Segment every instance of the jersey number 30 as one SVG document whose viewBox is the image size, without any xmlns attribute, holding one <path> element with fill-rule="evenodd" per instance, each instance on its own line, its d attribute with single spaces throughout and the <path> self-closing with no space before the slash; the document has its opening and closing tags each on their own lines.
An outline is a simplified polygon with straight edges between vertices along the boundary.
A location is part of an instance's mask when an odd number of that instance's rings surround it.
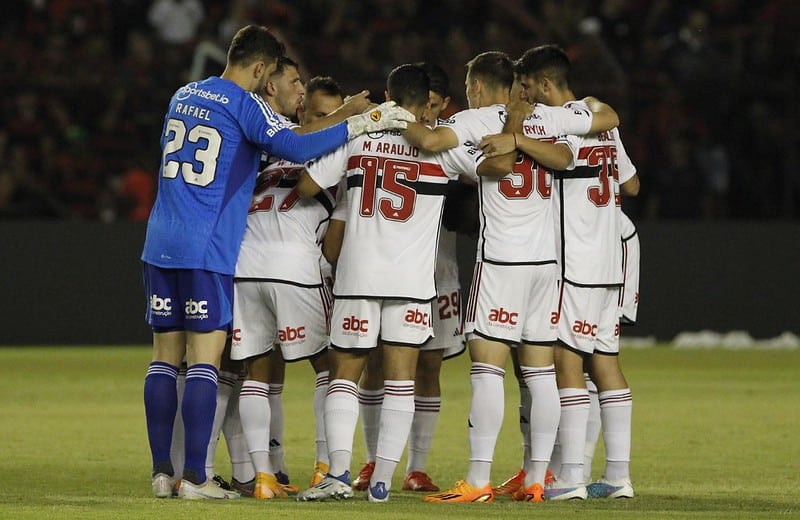
<svg viewBox="0 0 800 520">
<path fill-rule="evenodd" d="M 217 129 L 204 125 L 197 125 L 191 128 L 188 132 L 184 121 L 177 119 L 169 119 L 165 129 L 167 141 L 164 147 L 162 160 L 163 168 L 163 177 L 172 179 L 177 177 L 179 170 L 185 183 L 202 187 L 207 186 L 213 182 L 215 178 L 220 147 L 223 139 Z M 195 146 L 194 156 L 196 162 L 200 164 L 200 170 L 195 172 L 193 162 L 169 160 L 169 156 L 181 150 L 185 146 Z M 204 149 L 199 146 L 201 142 L 205 142 Z"/>
</svg>

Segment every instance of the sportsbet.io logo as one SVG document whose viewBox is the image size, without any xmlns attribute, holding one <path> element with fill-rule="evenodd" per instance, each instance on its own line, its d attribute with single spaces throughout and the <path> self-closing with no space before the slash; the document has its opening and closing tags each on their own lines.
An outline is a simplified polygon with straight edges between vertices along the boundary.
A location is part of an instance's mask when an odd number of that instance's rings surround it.
<svg viewBox="0 0 800 520">
<path fill-rule="evenodd" d="M 382 115 L 380 111 L 379 110 L 375 110 L 370 113 L 370 118 L 373 122 L 377 122 L 381 120 Z"/>
</svg>

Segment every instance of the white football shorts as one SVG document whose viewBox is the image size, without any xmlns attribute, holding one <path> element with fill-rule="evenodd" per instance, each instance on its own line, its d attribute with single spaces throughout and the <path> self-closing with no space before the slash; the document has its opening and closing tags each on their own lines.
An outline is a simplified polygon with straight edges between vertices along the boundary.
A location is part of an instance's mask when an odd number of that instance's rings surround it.
<svg viewBox="0 0 800 520">
<path fill-rule="evenodd" d="M 405 300 L 355 299 L 336 298 L 333 307 L 330 342 L 333 347 L 347 349 L 369 349 L 377 346 L 379 340 L 387 343 L 411 346 L 421 346 L 433 336 L 431 302 L 414 302 Z"/>
<path fill-rule="evenodd" d="M 618 308 L 619 288 L 593 287 L 579 287 L 563 282 L 558 327 L 558 339 L 574 350 L 590 355 L 595 352 L 607 354 L 619 354 L 619 333 Z"/>
<path fill-rule="evenodd" d="M 280 281 L 235 281 L 234 287 L 233 328 L 231 359 L 240 360 L 264 354 L 273 350 L 273 344 L 279 344 L 284 360 L 293 361 L 313 356 L 329 346 L 329 324 L 332 296 L 327 287 L 303 287 Z"/>
<path fill-rule="evenodd" d="M 538 345 L 552 345 L 557 337 L 557 320 L 559 271 L 556 264 L 530 265 L 500 265 L 483 262 L 476 262 L 465 320 L 464 329 L 468 339 L 475 336 L 511 344 L 524 343 Z"/>
</svg>

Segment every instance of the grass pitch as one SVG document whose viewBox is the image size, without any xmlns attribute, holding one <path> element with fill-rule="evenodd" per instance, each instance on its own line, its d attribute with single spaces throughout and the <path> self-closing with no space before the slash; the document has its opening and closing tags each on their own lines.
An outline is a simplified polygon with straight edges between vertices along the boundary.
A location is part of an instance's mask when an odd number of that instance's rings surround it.
<svg viewBox="0 0 800 520">
<path fill-rule="evenodd" d="M 347 502 L 299 503 L 290 500 L 258 501 L 245 499 L 221 503 L 189 503 L 177 500 L 157 500 L 150 496 L 150 467 L 142 400 L 143 378 L 150 355 L 149 347 L 61 347 L 0 348 L 0 396 L 0 436 L 2 443 L 0 498 L 0 519 L 113 518 L 225 519 L 274 517 L 297 518 L 397 519 L 444 518 L 661 518 L 800 518 L 800 414 L 797 402 L 800 397 L 800 351 L 726 350 L 679 350 L 665 347 L 623 351 L 622 362 L 634 394 L 632 474 L 637 497 L 631 500 L 591 500 L 565 503 L 519 504 L 502 497 L 493 504 L 438 505 L 421 503 L 421 495 L 399 491 L 405 461 L 401 461 L 389 504 L 369 504 L 359 498 Z M 439 486 L 448 487 L 466 474 L 468 455 L 466 421 L 470 395 L 467 355 L 445 363 L 442 376 L 443 406 L 427 468 Z M 285 440 L 289 469 L 294 481 L 305 486 L 314 461 L 312 408 L 313 374 L 307 362 L 288 366 L 284 398 L 287 420 Z M 505 422 L 496 450 L 492 482 L 499 483 L 520 467 L 521 450 L 517 419 L 517 385 L 509 369 L 506 384 Z M 365 453 L 359 427 L 355 443 L 353 471 L 358 472 Z M 218 472 L 227 477 L 231 474 L 223 441 L 217 455 Z M 596 477 L 602 470 L 603 453 L 600 445 L 594 467 Z"/>
</svg>

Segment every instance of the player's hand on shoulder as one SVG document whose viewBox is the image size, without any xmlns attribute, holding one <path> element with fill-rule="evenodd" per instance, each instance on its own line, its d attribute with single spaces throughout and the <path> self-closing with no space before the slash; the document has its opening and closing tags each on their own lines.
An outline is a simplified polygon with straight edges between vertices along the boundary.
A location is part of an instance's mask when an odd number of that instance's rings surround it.
<svg viewBox="0 0 800 520">
<path fill-rule="evenodd" d="M 506 104 L 506 108 L 509 113 L 519 114 L 526 116 L 530 115 L 533 112 L 534 106 L 524 98 L 520 97 L 516 97 L 512 96 L 511 100 Z"/>
<path fill-rule="evenodd" d="M 352 115 L 361 114 L 373 105 L 369 99 L 369 90 L 363 90 L 356 94 L 345 97 L 342 109 L 346 111 L 347 114 Z"/>
</svg>

